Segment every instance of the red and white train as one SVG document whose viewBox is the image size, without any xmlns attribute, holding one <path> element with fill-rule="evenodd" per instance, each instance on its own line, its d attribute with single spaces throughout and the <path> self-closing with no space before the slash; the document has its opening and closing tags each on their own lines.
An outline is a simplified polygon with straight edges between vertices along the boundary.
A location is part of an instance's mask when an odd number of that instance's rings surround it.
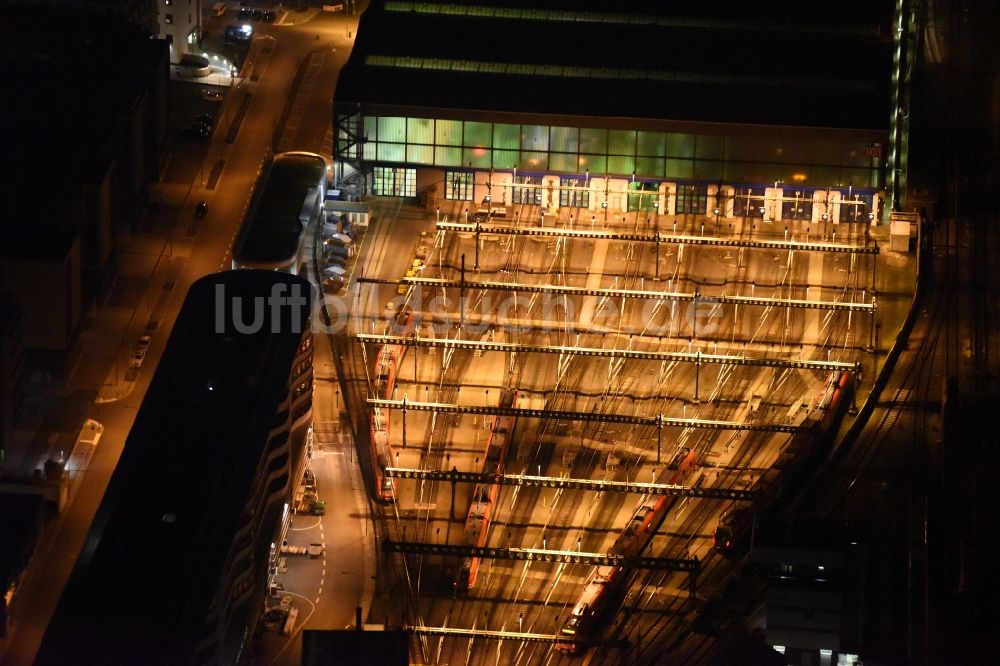
<svg viewBox="0 0 1000 666">
<path fill-rule="evenodd" d="M 834 372 L 826 383 L 824 391 L 807 407 L 804 420 L 774 466 L 784 473 L 793 471 L 792 460 L 801 466 L 815 445 L 837 421 L 846 407 L 853 384 L 853 375 L 848 372 Z M 560 632 L 566 639 L 590 639 L 600 634 L 598 627 L 606 612 L 611 610 L 608 603 L 615 595 L 628 573 L 622 565 L 596 566 L 586 581 L 582 594 Z M 664 496 L 640 505 L 611 549 L 612 553 L 626 557 L 637 557 L 644 551 L 661 526 L 669 511 L 680 498 L 675 496 Z M 678 484 L 684 482 L 698 456 L 694 450 L 682 450 L 678 455 L 676 470 L 665 483 Z M 580 654 L 586 647 L 586 641 L 569 641 L 556 644 L 556 649 L 570 655 Z M 716 544 L 733 542 L 735 536 L 716 531 Z M 748 515 L 753 512 L 745 511 L 731 515 Z"/>
<path fill-rule="evenodd" d="M 496 415 L 493 420 L 485 452 L 482 474 L 494 477 L 494 483 L 478 483 L 475 487 L 464 530 L 464 542 L 466 546 L 484 547 L 487 543 L 492 512 L 497 500 L 500 488 L 499 477 L 503 474 L 516 420 L 516 417 L 508 415 Z M 454 586 L 457 593 L 465 593 L 475 585 L 480 561 L 479 557 L 464 557 L 461 562 Z M 517 391 L 510 389 L 502 389 L 498 405 L 502 408 L 510 408 L 516 405 Z"/>
<path fill-rule="evenodd" d="M 595 630 L 607 609 L 608 599 L 612 597 L 628 572 L 622 567 L 617 565 L 595 566 L 586 583 L 582 594 L 560 632 L 566 638 L 588 638 L 596 634 Z M 639 507 L 611 549 L 612 554 L 628 557 L 635 557 L 641 554 L 658 531 L 669 511 L 680 498 L 666 495 L 648 501 Z M 676 456 L 676 468 L 665 483 L 678 484 L 684 481 L 699 455 L 694 449 L 682 449 Z M 573 655 L 579 654 L 586 646 L 585 642 L 556 643 L 556 650 Z"/>
<path fill-rule="evenodd" d="M 370 416 L 370 438 L 377 499 L 386 502 L 395 502 L 396 494 L 394 479 L 385 475 L 385 467 L 395 464 L 390 438 L 389 409 L 373 406 Z M 395 386 L 397 371 L 405 351 L 405 345 L 396 343 L 387 343 L 379 349 L 374 368 L 374 398 L 387 400 L 392 399 Z M 413 324 L 413 314 L 400 312 L 392 322 L 389 333 L 393 335 L 406 336 L 411 332 Z"/>
</svg>

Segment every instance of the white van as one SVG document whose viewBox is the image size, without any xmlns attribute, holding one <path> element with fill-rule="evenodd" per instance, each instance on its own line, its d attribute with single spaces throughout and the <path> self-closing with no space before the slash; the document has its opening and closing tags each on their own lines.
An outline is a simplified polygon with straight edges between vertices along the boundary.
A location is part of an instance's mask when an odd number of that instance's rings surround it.
<svg viewBox="0 0 1000 666">
<path fill-rule="evenodd" d="M 216 2 L 212 8 L 212 16 L 217 18 L 222 16 L 226 13 L 228 6 L 223 2 Z"/>
</svg>

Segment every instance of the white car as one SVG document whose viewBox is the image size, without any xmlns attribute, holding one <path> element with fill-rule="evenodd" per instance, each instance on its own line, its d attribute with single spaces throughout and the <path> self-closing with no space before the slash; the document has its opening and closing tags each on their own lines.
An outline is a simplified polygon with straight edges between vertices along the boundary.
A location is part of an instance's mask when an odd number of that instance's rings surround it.
<svg viewBox="0 0 1000 666">
<path fill-rule="evenodd" d="M 342 266 L 334 264 L 326 266 L 323 270 L 323 278 L 336 277 L 341 277 L 347 274 L 347 270 Z"/>
</svg>

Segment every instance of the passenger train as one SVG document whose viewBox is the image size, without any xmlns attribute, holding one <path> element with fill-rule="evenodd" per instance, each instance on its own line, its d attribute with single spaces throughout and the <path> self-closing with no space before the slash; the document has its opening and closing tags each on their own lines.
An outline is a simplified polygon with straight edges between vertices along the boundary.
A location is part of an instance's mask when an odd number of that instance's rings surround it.
<svg viewBox="0 0 1000 666">
<path fill-rule="evenodd" d="M 602 565 L 594 568 L 584 586 L 584 590 L 560 632 L 566 638 L 591 638 L 608 608 L 608 600 L 614 596 L 627 573 L 624 567 L 617 565 Z M 641 554 L 655 535 L 670 509 L 681 498 L 665 495 L 650 500 L 634 513 L 628 524 L 611 549 L 611 554 L 627 557 L 636 557 Z M 679 484 L 684 481 L 699 455 L 694 449 L 683 449 L 676 455 L 676 468 L 666 484 Z M 584 650 L 585 642 L 556 643 L 556 650 L 575 656 Z"/>
<path fill-rule="evenodd" d="M 485 451 L 482 474 L 494 477 L 494 483 L 479 483 L 475 487 L 464 530 L 464 542 L 466 546 L 484 547 L 487 543 L 492 512 L 497 500 L 500 487 L 499 478 L 504 472 L 506 460 L 516 420 L 514 416 L 499 414 L 494 417 Z M 454 586 L 457 592 L 464 593 L 474 587 L 480 562 L 479 557 L 464 557 L 462 561 Z M 517 390 L 503 389 L 498 403 L 501 408 L 511 408 L 516 404 Z"/>
<path fill-rule="evenodd" d="M 376 485 L 376 495 L 379 500 L 385 502 L 394 502 L 396 497 L 395 484 L 393 479 L 385 474 L 385 468 L 394 464 L 390 433 L 389 412 L 387 408 L 373 406 L 370 415 L 370 437 L 373 469 Z M 381 346 L 377 355 L 374 370 L 374 398 L 390 400 L 393 396 L 398 368 L 405 351 L 405 345 L 397 343 L 388 343 Z M 400 312 L 392 321 L 390 334 L 404 337 L 412 331 L 413 323 L 413 314 Z"/>
<path fill-rule="evenodd" d="M 586 640 L 598 636 L 600 623 L 614 606 L 608 600 L 613 599 L 627 576 L 627 569 L 619 565 L 596 566 L 588 578 L 580 597 L 559 633 L 568 639 L 579 639 L 556 644 L 556 649 L 570 655 L 580 654 L 587 646 Z M 816 444 L 837 422 L 848 402 L 849 391 L 853 389 L 853 376 L 850 372 L 834 373 L 829 378 L 822 393 L 805 408 L 805 418 L 774 466 L 786 472 L 793 471 L 789 464 L 793 458 L 799 467 L 811 453 Z M 670 510 L 680 498 L 676 496 L 664 496 L 645 503 L 639 507 L 611 549 L 611 553 L 625 557 L 637 557 L 641 555 L 657 532 Z M 698 456 L 695 450 L 684 449 L 677 454 L 676 470 L 665 483 L 680 484 L 686 480 Z M 715 544 L 732 542 L 732 536 L 716 531 Z M 735 515 L 751 515 L 747 511 Z M 776 491 L 767 499 L 774 499 Z"/>
</svg>

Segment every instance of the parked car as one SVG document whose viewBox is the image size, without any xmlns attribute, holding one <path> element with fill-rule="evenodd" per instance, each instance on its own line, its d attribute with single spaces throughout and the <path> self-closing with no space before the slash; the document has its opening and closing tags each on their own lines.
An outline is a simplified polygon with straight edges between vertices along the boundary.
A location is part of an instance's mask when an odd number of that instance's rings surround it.
<svg viewBox="0 0 1000 666">
<path fill-rule="evenodd" d="M 215 123 L 215 119 L 214 115 L 210 114 L 199 114 L 195 116 L 194 120 L 205 125 L 209 127 L 214 127 Z"/>
<path fill-rule="evenodd" d="M 219 102 L 223 101 L 224 97 L 224 92 L 222 91 L 210 89 L 203 89 L 203 97 L 206 101 L 215 102 Z"/>
<path fill-rule="evenodd" d="M 262 10 L 255 8 L 251 10 L 250 18 L 253 20 L 258 20 L 262 19 L 263 15 Z"/>
<path fill-rule="evenodd" d="M 324 268 L 335 266 L 342 268 L 346 268 L 346 258 L 341 256 L 333 255 L 328 255 L 323 258 L 323 262 Z"/>
<path fill-rule="evenodd" d="M 209 138 L 209 132 L 202 126 L 196 125 L 185 126 L 181 131 L 181 138 L 185 140 L 196 141 L 207 141 Z"/>
<path fill-rule="evenodd" d="M 195 216 L 198 218 L 204 218 L 207 214 L 208 209 L 208 205 L 206 201 L 202 200 L 203 201 L 199 201 L 195 208 Z"/>
<path fill-rule="evenodd" d="M 136 344 L 138 349 L 142 349 L 144 352 L 148 350 L 151 344 L 151 336 L 147 335 L 142 335 L 138 340 Z"/>
<path fill-rule="evenodd" d="M 130 360 L 130 367 L 138 369 L 142 366 L 146 353 L 146 349 L 140 349 L 136 348 L 133 352 L 132 356 Z"/>
<path fill-rule="evenodd" d="M 323 274 L 324 279 L 332 277 L 342 278 L 347 272 L 343 266 L 332 264 L 324 267 Z"/>
<path fill-rule="evenodd" d="M 190 124 L 193 126 L 199 127 L 203 130 L 210 135 L 212 131 L 212 126 L 203 122 L 195 120 Z"/>
<path fill-rule="evenodd" d="M 248 7 L 241 7 L 238 16 L 239 20 L 249 20 L 251 17 L 251 9 Z"/>
<path fill-rule="evenodd" d="M 269 23 L 274 21 L 276 17 L 275 12 L 271 10 L 264 10 L 263 13 L 262 20 Z"/>
<path fill-rule="evenodd" d="M 322 286 L 325 293 L 336 293 L 342 290 L 346 284 L 343 278 L 338 276 L 334 276 L 327 276 L 323 279 Z"/>
<path fill-rule="evenodd" d="M 315 515 L 325 515 L 326 502 L 318 499 L 312 503 L 312 513 Z"/>
<path fill-rule="evenodd" d="M 323 247 L 323 252 L 324 256 L 337 256 L 346 259 L 350 256 L 350 249 L 346 246 L 335 243 L 324 242 Z"/>
</svg>

